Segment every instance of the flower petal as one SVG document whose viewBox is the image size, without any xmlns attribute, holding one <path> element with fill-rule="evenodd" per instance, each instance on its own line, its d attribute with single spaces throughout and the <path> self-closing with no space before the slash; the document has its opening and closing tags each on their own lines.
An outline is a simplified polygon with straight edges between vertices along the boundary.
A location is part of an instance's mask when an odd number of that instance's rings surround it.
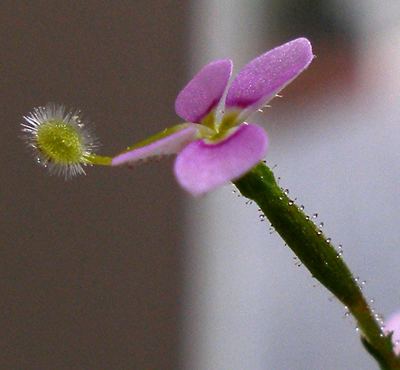
<svg viewBox="0 0 400 370">
<path fill-rule="evenodd" d="M 384 327 L 384 331 L 387 336 L 390 332 L 393 332 L 392 338 L 392 342 L 394 346 L 394 352 L 398 355 L 400 355 L 400 312 L 396 312 L 396 313 L 391 315 L 386 321 L 385 319 Z"/>
<path fill-rule="evenodd" d="M 113 166 L 128 164 L 133 164 L 137 162 L 142 161 L 156 157 L 178 153 L 179 151 L 189 143 L 196 139 L 198 130 L 197 125 L 191 124 L 184 124 L 180 125 L 174 126 L 159 133 L 131 147 L 126 151 L 114 157 L 111 164 Z"/>
<path fill-rule="evenodd" d="M 209 144 L 202 140 L 197 140 L 189 144 L 177 156 L 174 169 L 177 180 L 184 189 L 194 195 L 200 195 L 228 182 L 238 178 L 247 172 L 265 156 L 268 144 L 267 134 L 263 128 L 257 125 L 251 124 L 242 124 L 236 131 L 222 141 L 214 144 Z"/>
<path fill-rule="evenodd" d="M 232 61 L 228 59 L 214 61 L 208 64 L 199 71 L 195 76 L 180 92 L 175 102 L 175 112 L 186 121 L 199 123 L 219 102 L 224 92 L 232 72 Z"/>
<path fill-rule="evenodd" d="M 232 83 L 229 89 L 226 100 L 226 105 L 228 108 L 247 109 L 242 112 L 239 119 L 242 121 L 251 113 L 265 104 L 277 94 L 282 89 L 301 73 L 311 62 L 313 58 L 312 48 L 310 42 L 304 38 L 298 38 L 271 50 L 249 62 L 238 74 Z"/>
</svg>

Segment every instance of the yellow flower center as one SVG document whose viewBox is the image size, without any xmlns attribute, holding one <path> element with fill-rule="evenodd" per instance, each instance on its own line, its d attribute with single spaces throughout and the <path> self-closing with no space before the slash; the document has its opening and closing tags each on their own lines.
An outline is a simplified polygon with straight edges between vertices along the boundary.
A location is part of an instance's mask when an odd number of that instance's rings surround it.
<svg viewBox="0 0 400 370">
<path fill-rule="evenodd" d="M 226 138 L 238 124 L 237 120 L 238 114 L 237 112 L 230 112 L 223 115 L 221 121 L 217 121 L 215 114 L 215 111 L 211 111 L 201 122 L 201 125 L 204 126 L 204 129 L 200 131 L 201 138 L 205 139 L 207 142 L 214 143 L 218 142 Z"/>
</svg>

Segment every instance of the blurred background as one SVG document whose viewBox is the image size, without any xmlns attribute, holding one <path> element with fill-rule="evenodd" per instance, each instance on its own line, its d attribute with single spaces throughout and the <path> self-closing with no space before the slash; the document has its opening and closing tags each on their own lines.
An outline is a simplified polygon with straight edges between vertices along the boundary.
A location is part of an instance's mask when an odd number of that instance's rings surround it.
<svg viewBox="0 0 400 370">
<path fill-rule="evenodd" d="M 94 125 L 104 154 L 111 154 L 167 126 L 180 122 L 172 108 L 179 90 L 202 65 L 214 59 L 229 57 L 235 61 L 235 71 L 265 50 L 302 35 L 311 39 L 316 57 L 310 68 L 282 93 L 284 99 L 275 99 L 268 110 L 253 116 L 251 121 L 264 124 L 271 138 L 267 161 L 290 194 L 310 214 L 319 214 L 316 220 L 336 245 L 343 245 L 344 255 L 377 312 L 385 316 L 400 308 L 398 262 L 400 258 L 399 200 L 400 34 L 400 2 L 393 0 L 296 0 L 114 1 L 3 1 L 0 16 L 0 88 L 3 108 L 1 144 L 2 172 L 0 206 L 3 211 L 0 223 L 0 369 L 61 369 L 330 370 L 377 369 L 360 344 L 353 320 L 347 318 L 345 309 L 314 281 L 276 234 L 269 235 L 268 223 L 259 221 L 257 207 L 236 196 L 230 184 L 198 200 L 181 191 L 172 176 L 172 158 L 131 169 L 88 168 L 88 176 L 67 181 L 49 175 L 35 163 L 20 137 L 20 119 L 34 107 L 52 101 L 80 108 Z"/>
</svg>

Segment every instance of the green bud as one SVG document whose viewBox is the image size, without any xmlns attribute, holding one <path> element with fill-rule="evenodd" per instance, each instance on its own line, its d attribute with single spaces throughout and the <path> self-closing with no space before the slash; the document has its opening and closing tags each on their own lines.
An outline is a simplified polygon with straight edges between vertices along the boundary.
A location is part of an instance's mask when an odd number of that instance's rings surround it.
<svg viewBox="0 0 400 370">
<path fill-rule="evenodd" d="M 62 175 L 66 178 L 79 174 L 85 174 L 83 167 L 95 163 L 96 156 L 93 151 L 98 147 L 96 139 L 83 121 L 79 111 L 67 111 L 64 106 L 49 104 L 44 107 L 35 108 L 33 112 L 24 117 L 25 122 L 22 125 L 25 137 L 30 147 L 34 149 L 34 154 L 38 163 L 47 168 L 52 173 Z"/>
</svg>

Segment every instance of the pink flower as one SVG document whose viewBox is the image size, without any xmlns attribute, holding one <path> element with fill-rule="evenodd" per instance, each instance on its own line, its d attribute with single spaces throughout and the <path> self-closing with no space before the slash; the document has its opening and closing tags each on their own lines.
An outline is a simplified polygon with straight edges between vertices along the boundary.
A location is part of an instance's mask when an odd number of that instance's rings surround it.
<svg viewBox="0 0 400 370">
<path fill-rule="evenodd" d="M 172 127 L 130 148 L 113 158 L 112 165 L 131 164 L 154 157 L 172 154 L 177 154 L 174 169 L 175 175 L 181 186 L 193 195 L 201 195 L 245 174 L 265 156 L 268 144 L 267 134 L 262 127 L 244 121 L 255 111 L 263 106 L 296 77 L 309 65 L 313 58 L 310 42 L 303 37 L 277 47 L 253 60 L 243 68 L 229 86 L 229 81 L 232 71 L 232 61 L 228 59 L 214 61 L 204 66 L 179 94 L 175 103 L 176 113 L 186 121 L 182 124 Z"/>
<path fill-rule="evenodd" d="M 400 353 L 400 312 L 397 312 L 389 317 L 389 319 L 385 321 L 384 327 L 384 331 L 387 335 L 391 332 L 393 332 L 392 336 L 392 340 L 394 351 L 399 357 Z"/>
</svg>

